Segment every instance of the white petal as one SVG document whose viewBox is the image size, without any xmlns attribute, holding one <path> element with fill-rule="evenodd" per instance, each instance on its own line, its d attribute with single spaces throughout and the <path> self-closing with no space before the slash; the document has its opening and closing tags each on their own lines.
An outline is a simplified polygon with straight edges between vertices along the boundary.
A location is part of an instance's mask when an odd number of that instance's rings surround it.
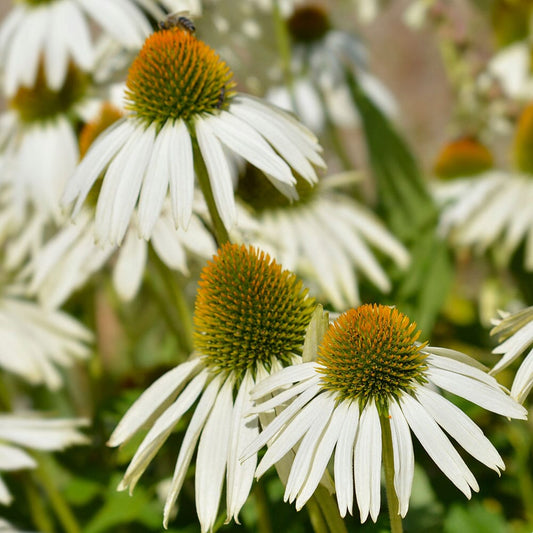
<svg viewBox="0 0 533 533">
<path fill-rule="evenodd" d="M 277 389 L 296 382 L 305 380 L 317 376 L 316 365 L 314 362 L 311 362 L 298 365 L 289 366 L 280 371 L 275 373 L 257 384 L 251 392 L 252 399 L 256 400 L 266 395 L 271 393 Z"/>
<path fill-rule="evenodd" d="M 222 111 L 218 116 L 213 116 L 206 120 L 213 131 L 220 141 L 233 151 L 267 174 L 271 175 L 278 180 L 290 184 L 295 184 L 296 180 L 293 176 L 289 167 L 274 151 L 255 129 L 237 117 L 226 111 Z"/>
<path fill-rule="evenodd" d="M 133 211 L 138 199 L 140 190 L 150 158 L 155 138 L 155 126 L 150 126 L 145 130 L 137 129 L 129 140 L 111 163 L 104 178 L 98 200 L 95 217 L 95 234 L 98 242 L 109 242 L 113 244 L 120 244 L 130 222 Z"/>
<path fill-rule="evenodd" d="M 64 205 L 68 205 L 78 198 L 73 212 L 74 217 L 80 209 L 82 204 L 93 185 L 104 169 L 108 166 L 110 162 L 123 147 L 129 138 L 130 139 L 136 128 L 134 122 L 124 119 L 117 122 L 97 138 L 77 168 L 74 174 L 67 184 L 63 195 L 62 202 Z"/>
<path fill-rule="evenodd" d="M 347 402 L 340 402 L 334 409 L 333 414 L 329 420 L 328 425 L 324 433 L 320 438 L 310 465 L 307 477 L 300 488 L 298 496 L 296 500 L 296 508 L 299 509 L 305 504 L 315 491 L 326 469 L 334 448 L 341 435 L 344 426 L 354 421 L 347 419 L 349 408 Z"/>
<path fill-rule="evenodd" d="M 519 402 L 523 401 L 529 393 L 533 386 L 533 347 L 532 349 L 522 363 L 515 376 L 511 390 L 511 395 Z"/>
<path fill-rule="evenodd" d="M 140 235 L 147 240 L 151 237 L 152 230 L 161 213 L 164 199 L 168 188 L 170 169 L 169 170 L 170 158 L 170 152 L 176 149 L 170 142 L 172 138 L 167 131 L 174 126 L 168 121 L 163 128 L 157 134 L 152 150 L 150 161 L 148 164 L 145 178 L 142 185 L 139 200 L 138 211 L 139 229 Z"/>
<path fill-rule="evenodd" d="M 256 473 L 257 478 L 261 477 L 270 467 L 287 454 L 309 429 L 317 418 L 320 416 L 322 407 L 327 398 L 326 394 L 318 394 L 301 409 L 298 408 L 299 412 L 291 419 L 285 423 L 294 412 L 294 408 L 295 404 L 303 403 L 314 391 L 311 387 L 297 399 L 274 420 L 263 432 L 259 438 L 265 440 L 265 435 L 270 435 L 275 431 L 271 428 L 277 428 L 280 424 L 279 420 L 282 419 L 283 429 L 274 438 L 273 442 L 269 442 L 268 449 L 258 465 Z M 289 416 L 286 415 L 287 411 L 289 411 Z"/>
<path fill-rule="evenodd" d="M 382 447 L 379 415 L 375 405 L 372 400 L 364 408 L 360 417 L 354 452 L 354 476 L 356 497 L 360 513 L 361 524 L 366 520 L 369 513 L 375 523 L 379 515 L 380 505 L 381 470 L 381 459 Z"/>
<path fill-rule="evenodd" d="M 199 147 L 207 169 L 213 195 L 218 213 L 226 228 L 229 229 L 235 224 L 236 216 L 235 205 L 232 181 L 232 174 L 226 157 L 220 143 L 214 134 L 209 124 L 206 120 L 201 119 L 196 121 L 196 132 Z"/>
<path fill-rule="evenodd" d="M 295 414 L 317 394 L 322 390 L 318 384 L 311 385 L 311 386 L 297 398 L 272 421 L 268 426 L 244 451 L 240 459 L 242 461 L 247 459 L 251 456 L 256 454 Z"/>
<path fill-rule="evenodd" d="M 113 284 L 120 298 L 125 302 L 132 300 L 137 293 L 141 284 L 146 264 L 148 244 L 143 239 L 139 238 L 136 231 L 130 230 L 126 235 L 125 241 L 119 250 L 117 260 L 113 269 Z"/>
<path fill-rule="evenodd" d="M 108 446 L 117 446 L 127 441 L 143 426 L 150 423 L 164 409 L 168 406 L 183 385 L 190 377 L 193 373 L 203 366 L 200 357 L 181 364 L 164 374 L 145 390 L 129 409 L 123 417 L 113 432 L 108 441 Z"/>
<path fill-rule="evenodd" d="M 233 405 L 233 380 L 231 377 L 226 380 L 219 393 L 216 401 L 207 420 L 199 442 L 196 464 L 195 485 L 196 507 L 202 533 L 207 532 L 211 530 L 216 520 L 223 485 L 229 446 Z"/>
<path fill-rule="evenodd" d="M 26 452 L 18 448 L 4 444 L 0 444 L 0 471 L 9 471 L 14 470 L 35 468 L 37 465 L 36 461 Z"/>
<path fill-rule="evenodd" d="M 477 380 L 467 376 L 437 368 L 430 367 L 426 373 L 427 378 L 436 385 L 441 388 L 466 399 L 492 412 L 513 418 L 526 419 L 527 415 L 527 410 L 517 403 L 496 385 L 489 384 Z"/>
<path fill-rule="evenodd" d="M 389 407 L 390 423 L 393 449 L 394 471 L 394 484 L 399 506 L 398 512 L 403 518 L 407 514 L 414 473 L 414 454 L 412 441 L 408 424 L 401 410 L 396 402 L 391 401 Z"/>
<path fill-rule="evenodd" d="M 428 454 L 442 471 L 467 498 L 471 498 L 471 488 L 475 491 L 479 490 L 476 480 L 462 459 L 434 420 L 427 412 L 420 403 L 409 395 L 405 393 L 400 400 L 400 406 L 410 427 Z"/>
<path fill-rule="evenodd" d="M 324 429 L 328 424 L 335 406 L 335 400 L 331 395 L 326 393 L 318 396 L 317 400 L 321 401 L 314 406 L 317 415 L 314 421 L 309 428 L 301 442 L 293 462 L 289 477 L 286 484 L 284 500 L 292 503 L 296 497 L 301 491 L 310 471 L 312 465 L 317 458 L 314 453 L 322 439 Z M 317 485 L 320 480 L 324 472 L 323 468 L 318 476 Z M 297 510 L 301 510 L 302 504 L 296 506 Z M 326 462 L 331 455 L 331 449 Z M 312 495 L 313 489 L 308 497 Z"/>
<path fill-rule="evenodd" d="M 334 461 L 334 471 L 335 485 L 339 510 L 341 517 L 345 517 L 347 510 L 351 515 L 352 511 L 354 491 L 354 449 L 357 431 L 359 423 L 359 406 L 357 400 L 348 405 L 345 419 L 345 423 L 341 430 L 338 440 Z"/>
<path fill-rule="evenodd" d="M 233 518 L 238 524 L 238 515 L 249 494 L 252 483 L 257 462 L 257 456 L 252 456 L 247 460 L 241 463 L 239 459 L 246 446 L 250 444 L 259 434 L 259 422 L 256 417 L 245 421 L 244 413 L 248 411 L 251 404 L 249 393 L 254 384 L 253 378 L 250 372 L 246 372 L 238 392 L 233 409 L 231 435 L 228 458 L 226 491 L 227 495 L 227 522 Z"/>
<path fill-rule="evenodd" d="M 178 496 L 186 476 L 187 470 L 195 449 L 197 442 L 204 427 L 205 422 L 218 396 L 219 390 L 222 384 L 222 380 L 219 375 L 213 379 L 208 385 L 202 395 L 189 424 L 183 440 L 180 449 L 164 509 L 164 518 L 163 522 L 165 529 L 168 525 L 168 521 L 171 510 Z"/>
<path fill-rule="evenodd" d="M 194 187 L 194 172 L 193 151 L 191 137 L 186 125 L 183 121 L 177 121 L 169 131 L 170 143 L 172 149 L 169 150 L 169 157 L 170 175 L 169 177 L 172 211 L 176 225 L 181 227 L 187 230 L 192 211 Z"/>
<path fill-rule="evenodd" d="M 190 408 L 202 391 L 208 376 L 208 371 L 203 371 L 193 378 L 177 398 L 159 417 L 144 438 L 131 461 L 122 480 L 116 490 L 123 490 L 129 486 L 130 494 L 131 494 L 137 482 L 148 466 L 150 462 L 168 437 L 183 414 Z"/>
<path fill-rule="evenodd" d="M 433 419 L 463 447 L 470 454 L 484 464 L 498 473 L 505 468 L 503 461 L 496 449 L 485 436 L 480 428 L 462 411 L 450 402 L 438 394 L 425 387 L 418 387 L 416 391 L 417 398 Z"/>
</svg>

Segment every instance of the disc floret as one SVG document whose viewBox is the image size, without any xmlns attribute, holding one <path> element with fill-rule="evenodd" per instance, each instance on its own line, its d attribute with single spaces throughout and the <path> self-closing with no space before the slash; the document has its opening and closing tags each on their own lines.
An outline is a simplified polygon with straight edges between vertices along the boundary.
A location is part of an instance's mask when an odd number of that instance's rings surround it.
<svg viewBox="0 0 533 533">
<path fill-rule="evenodd" d="M 285 270 L 265 253 L 250 246 L 225 244 L 202 271 L 195 307 L 194 320 L 195 329 L 194 338 L 196 350 L 204 356 L 206 365 L 216 371 L 236 372 L 237 378 L 241 378 L 248 369 L 254 372 L 258 365 L 262 365 L 269 370 L 273 359 L 277 359 L 283 364 L 289 364 L 295 356 L 301 354 L 305 333 L 315 307 L 315 300 L 307 295 L 307 290 L 292 272 Z"/>
<path fill-rule="evenodd" d="M 157 31 L 147 38 L 142 49 L 130 68 L 127 81 L 126 98 L 126 108 L 147 124 L 156 123 L 162 127 L 167 121 L 188 120 L 195 116 L 206 114 L 213 114 L 227 107 L 233 95 L 232 71 L 209 46 L 189 32 L 178 28 L 172 28 L 167 30 Z"/>
<path fill-rule="evenodd" d="M 396 309 L 387 306 L 374 304 L 361 306 L 344 313 L 330 326 L 323 339 L 317 357 L 324 387 L 337 393 L 341 400 L 357 400 L 362 408 L 372 399 L 384 413 L 391 399 L 398 399 L 401 394 L 412 390 L 415 385 L 426 381 L 424 376 L 426 355 L 422 351 L 426 344 L 416 344 L 420 333 L 415 323 Z"/>
<path fill-rule="evenodd" d="M 89 77 L 72 63 L 70 63 L 65 80 L 60 89 L 54 90 L 48 87 L 43 65 L 41 62 L 35 82 L 34 87 L 21 87 L 10 101 L 10 107 L 16 111 L 23 122 L 29 123 L 50 120 L 59 115 L 71 113 L 75 105 L 85 96 L 89 81 Z"/>
<path fill-rule="evenodd" d="M 313 5 L 304 5 L 306 6 L 297 7 L 288 21 L 288 26 L 292 39 L 297 42 L 310 43 L 321 40 L 331 28 L 331 24 L 328 16 L 325 10 L 319 6 Z"/>
</svg>

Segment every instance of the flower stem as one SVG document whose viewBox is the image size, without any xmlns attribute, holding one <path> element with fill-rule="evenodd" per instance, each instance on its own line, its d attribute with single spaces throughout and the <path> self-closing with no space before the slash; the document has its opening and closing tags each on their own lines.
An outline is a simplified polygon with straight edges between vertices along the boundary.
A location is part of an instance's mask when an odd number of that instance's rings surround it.
<svg viewBox="0 0 533 533">
<path fill-rule="evenodd" d="M 262 483 L 254 483 L 252 490 L 255 499 L 256 505 L 256 510 L 258 517 L 258 533 L 272 533 L 272 526 L 268 509 L 268 499 L 263 488 Z"/>
<path fill-rule="evenodd" d="M 183 291 L 183 287 L 176 274 L 169 269 L 161 260 L 157 254 L 150 248 L 150 260 L 154 263 L 161 278 L 171 298 L 171 309 L 177 311 L 178 320 L 174 320 L 170 314 L 166 317 L 178 335 L 184 350 L 188 353 L 193 352 L 193 332 L 192 313 L 189 307 Z M 169 312 L 164 302 L 160 302 L 164 311 Z"/>
<path fill-rule="evenodd" d="M 77 522 L 75 517 L 60 491 L 54 483 L 50 470 L 50 464 L 44 464 L 48 461 L 44 455 L 35 453 L 33 457 L 37 460 L 38 465 L 34 472 L 39 482 L 43 488 L 50 502 L 54 512 L 66 533 L 81 533 L 81 529 Z"/>
<path fill-rule="evenodd" d="M 329 531 L 325 519 L 322 514 L 320 508 L 317 497 L 313 495 L 306 504 L 306 508 L 308 512 L 312 527 L 315 533 L 329 533 Z"/>
<path fill-rule="evenodd" d="M 226 229 L 218 211 L 214 198 L 208 173 L 197 142 L 193 137 L 193 148 L 194 166 L 200 187 L 208 208 L 212 223 L 214 236 L 217 242 L 218 247 L 230 241 L 227 229 Z"/>
<path fill-rule="evenodd" d="M 40 532 L 45 533 L 54 533 L 54 524 L 45 507 L 43 500 L 36 487 L 33 478 L 27 477 L 27 481 L 25 483 L 25 489 L 29 505 L 28 506 L 32 519 L 33 523 Z"/>
<path fill-rule="evenodd" d="M 328 527 L 329 533 L 347 533 L 347 530 L 344 521 L 339 513 L 338 507 L 333 496 L 323 485 L 319 485 L 316 490 L 313 497 L 315 498 L 317 502 L 323 517 Z"/>
<path fill-rule="evenodd" d="M 278 0 L 274 0 L 272 3 L 272 13 L 273 17 L 275 34 L 279 56 L 282 62 L 282 67 L 285 83 L 288 89 L 292 106 L 295 112 L 297 112 L 297 106 L 294 89 L 294 79 L 291 66 L 291 52 L 290 37 L 287 29 L 287 25 L 280 9 Z"/>
<path fill-rule="evenodd" d="M 402 518 L 398 512 L 399 504 L 394 485 L 394 465 L 392 437 L 389 418 L 386 416 L 380 416 L 381 424 L 383 449 L 382 450 L 384 467 L 385 473 L 386 491 L 388 507 L 391 529 L 391 533 L 403 533 Z"/>
</svg>

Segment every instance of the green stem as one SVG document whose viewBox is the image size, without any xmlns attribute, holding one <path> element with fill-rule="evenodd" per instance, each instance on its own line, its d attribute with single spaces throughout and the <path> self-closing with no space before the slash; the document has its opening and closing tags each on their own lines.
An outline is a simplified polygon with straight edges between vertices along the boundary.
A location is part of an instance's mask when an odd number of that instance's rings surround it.
<svg viewBox="0 0 533 533">
<path fill-rule="evenodd" d="M 178 335 L 181 343 L 185 351 L 190 354 L 193 350 L 193 330 L 192 313 L 189 307 L 183 291 L 183 287 L 177 278 L 177 274 L 173 272 L 166 266 L 152 249 L 150 249 L 150 258 L 155 265 L 162 280 L 167 288 L 168 292 L 172 299 L 171 305 L 177 312 L 178 320 L 174 320 L 170 317 L 165 305 L 160 301 L 166 311 L 167 317 Z"/>
<path fill-rule="evenodd" d="M 315 533 L 329 533 L 328 527 L 324 517 L 321 512 L 317 497 L 313 495 L 306 504 L 306 508 L 308 512 L 312 527 Z"/>
<path fill-rule="evenodd" d="M 218 211 L 214 198 L 210 180 L 205 163 L 201 154 L 197 141 L 193 138 L 194 167 L 196 172 L 196 175 L 210 214 L 214 234 L 218 247 L 230 241 L 227 229 L 226 228 Z"/>
<path fill-rule="evenodd" d="M 399 504 L 394 485 L 394 463 L 392 437 L 389 418 L 386 416 L 380 416 L 381 423 L 382 439 L 383 446 L 382 451 L 385 474 L 386 490 L 387 500 L 391 529 L 391 533 L 402 533 L 403 529 L 402 524 L 402 518 L 398 512 L 399 508 Z"/>
<path fill-rule="evenodd" d="M 319 485 L 314 494 L 315 497 L 325 521 L 329 529 L 330 533 L 347 533 L 347 530 L 344 521 L 340 515 L 335 499 L 323 485 Z"/>
<path fill-rule="evenodd" d="M 73 513 L 59 490 L 54 483 L 50 470 L 50 464 L 45 464 L 50 461 L 42 454 L 35 453 L 34 457 L 37 461 L 38 465 L 34 472 L 36 477 L 43 488 L 58 519 L 66 533 L 81 533 L 81 529 L 77 522 Z"/>
<path fill-rule="evenodd" d="M 291 41 L 286 22 L 281 13 L 278 0 L 274 0 L 272 3 L 272 12 L 274 25 L 274 29 L 279 56 L 282 62 L 282 67 L 285 83 L 288 89 L 292 106 L 295 112 L 297 112 L 297 106 L 294 89 L 294 77 L 292 72 L 291 59 Z"/>
<path fill-rule="evenodd" d="M 528 427 L 512 423 L 508 425 L 509 435 L 509 440 L 515 451 L 516 463 L 517 467 L 516 470 L 520 493 L 528 521 L 533 522 L 533 480 L 530 473 L 529 460 L 529 456 L 531 444 L 531 438 L 528 432 Z"/>
<path fill-rule="evenodd" d="M 45 507 L 41 496 L 35 485 L 34 480 L 28 477 L 25 483 L 25 487 L 28 503 L 29 512 L 31 515 L 33 523 L 38 530 L 42 533 L 54 533 L 54 524 Z"/>
<path fill-rule="evenodd" d="M 258 533 L 272 533 L 272 526 L 269 513 L 268 504 L 268 499 L 266 495 L 265 491 L 261 482 L 257 482 L 259 483 L 254 483 L 252 491 L 255 498 L 256 506 L 256 510 L 258 517 Z"/>
</svg>

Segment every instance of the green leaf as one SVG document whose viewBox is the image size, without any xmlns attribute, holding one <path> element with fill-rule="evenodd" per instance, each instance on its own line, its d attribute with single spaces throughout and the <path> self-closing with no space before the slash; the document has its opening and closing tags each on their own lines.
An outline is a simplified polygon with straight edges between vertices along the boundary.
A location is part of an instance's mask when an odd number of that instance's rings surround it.
<svg viewBox="0 0 533 533">
<path fill-rule="evenodd" d="M 101 508 L 94 516 L 90 522 L 84 530 L 84 533 L 102 533 L 112 531 L 118 526 L 122 524 L 131 524 L 136 522 L 154 529 L 158 527 L 162 527 L 162 506 L 153 495 L 141 486 L 138 485 L 130 497 L 127 491 L 122 492 L 118 492 L 116 488 L 120 480 L 121 476 L 117 474 L 112 477 L 108 490 L 105 502 Z M 129 526 L 131 531 L 135 530 L 133 526 Z"/>
<path fill-rule="evenodd" d="M 466 506 L 454 505 L 450 510 L 444 522 L 444 533 L 454 533 L 459 531 L 462 533 L 505 533 L 508 531 L 505 521 L 501 515 L 489 510 L 477 502 L 475 502 Z"/>
<path fill-rule="evenodd" d="M 361 117 L 370 165 L 377 182 L 381 207 L 385 219 L 389 227 L 409 248 L 411 255 L 411 266 L 399 282 L 395 302 L 412 320 L 416 321 L 423 331 L 430 332 L 436 318 L 446 299 L 451 283 L 453 272 L 450 258 L 445 245 L 436 234 L 438 211 L 429 193 L 417 163 L 407 144 L 382 112 L 363 91 L 359 85 L 355 75 L 347 69 L 346 76 L 353 100 Z"/>
<path fill-rule="evenodd" d="M 316 360 L 318 346 L 320 345 L 321 341 L 329 326 L 329 313 L 324 311 L 322 305 L 318 304 L 311 319 L 311 321 L 306 332 L 303 349 L 303 361 L 308 362 Z"/>
</svg>

